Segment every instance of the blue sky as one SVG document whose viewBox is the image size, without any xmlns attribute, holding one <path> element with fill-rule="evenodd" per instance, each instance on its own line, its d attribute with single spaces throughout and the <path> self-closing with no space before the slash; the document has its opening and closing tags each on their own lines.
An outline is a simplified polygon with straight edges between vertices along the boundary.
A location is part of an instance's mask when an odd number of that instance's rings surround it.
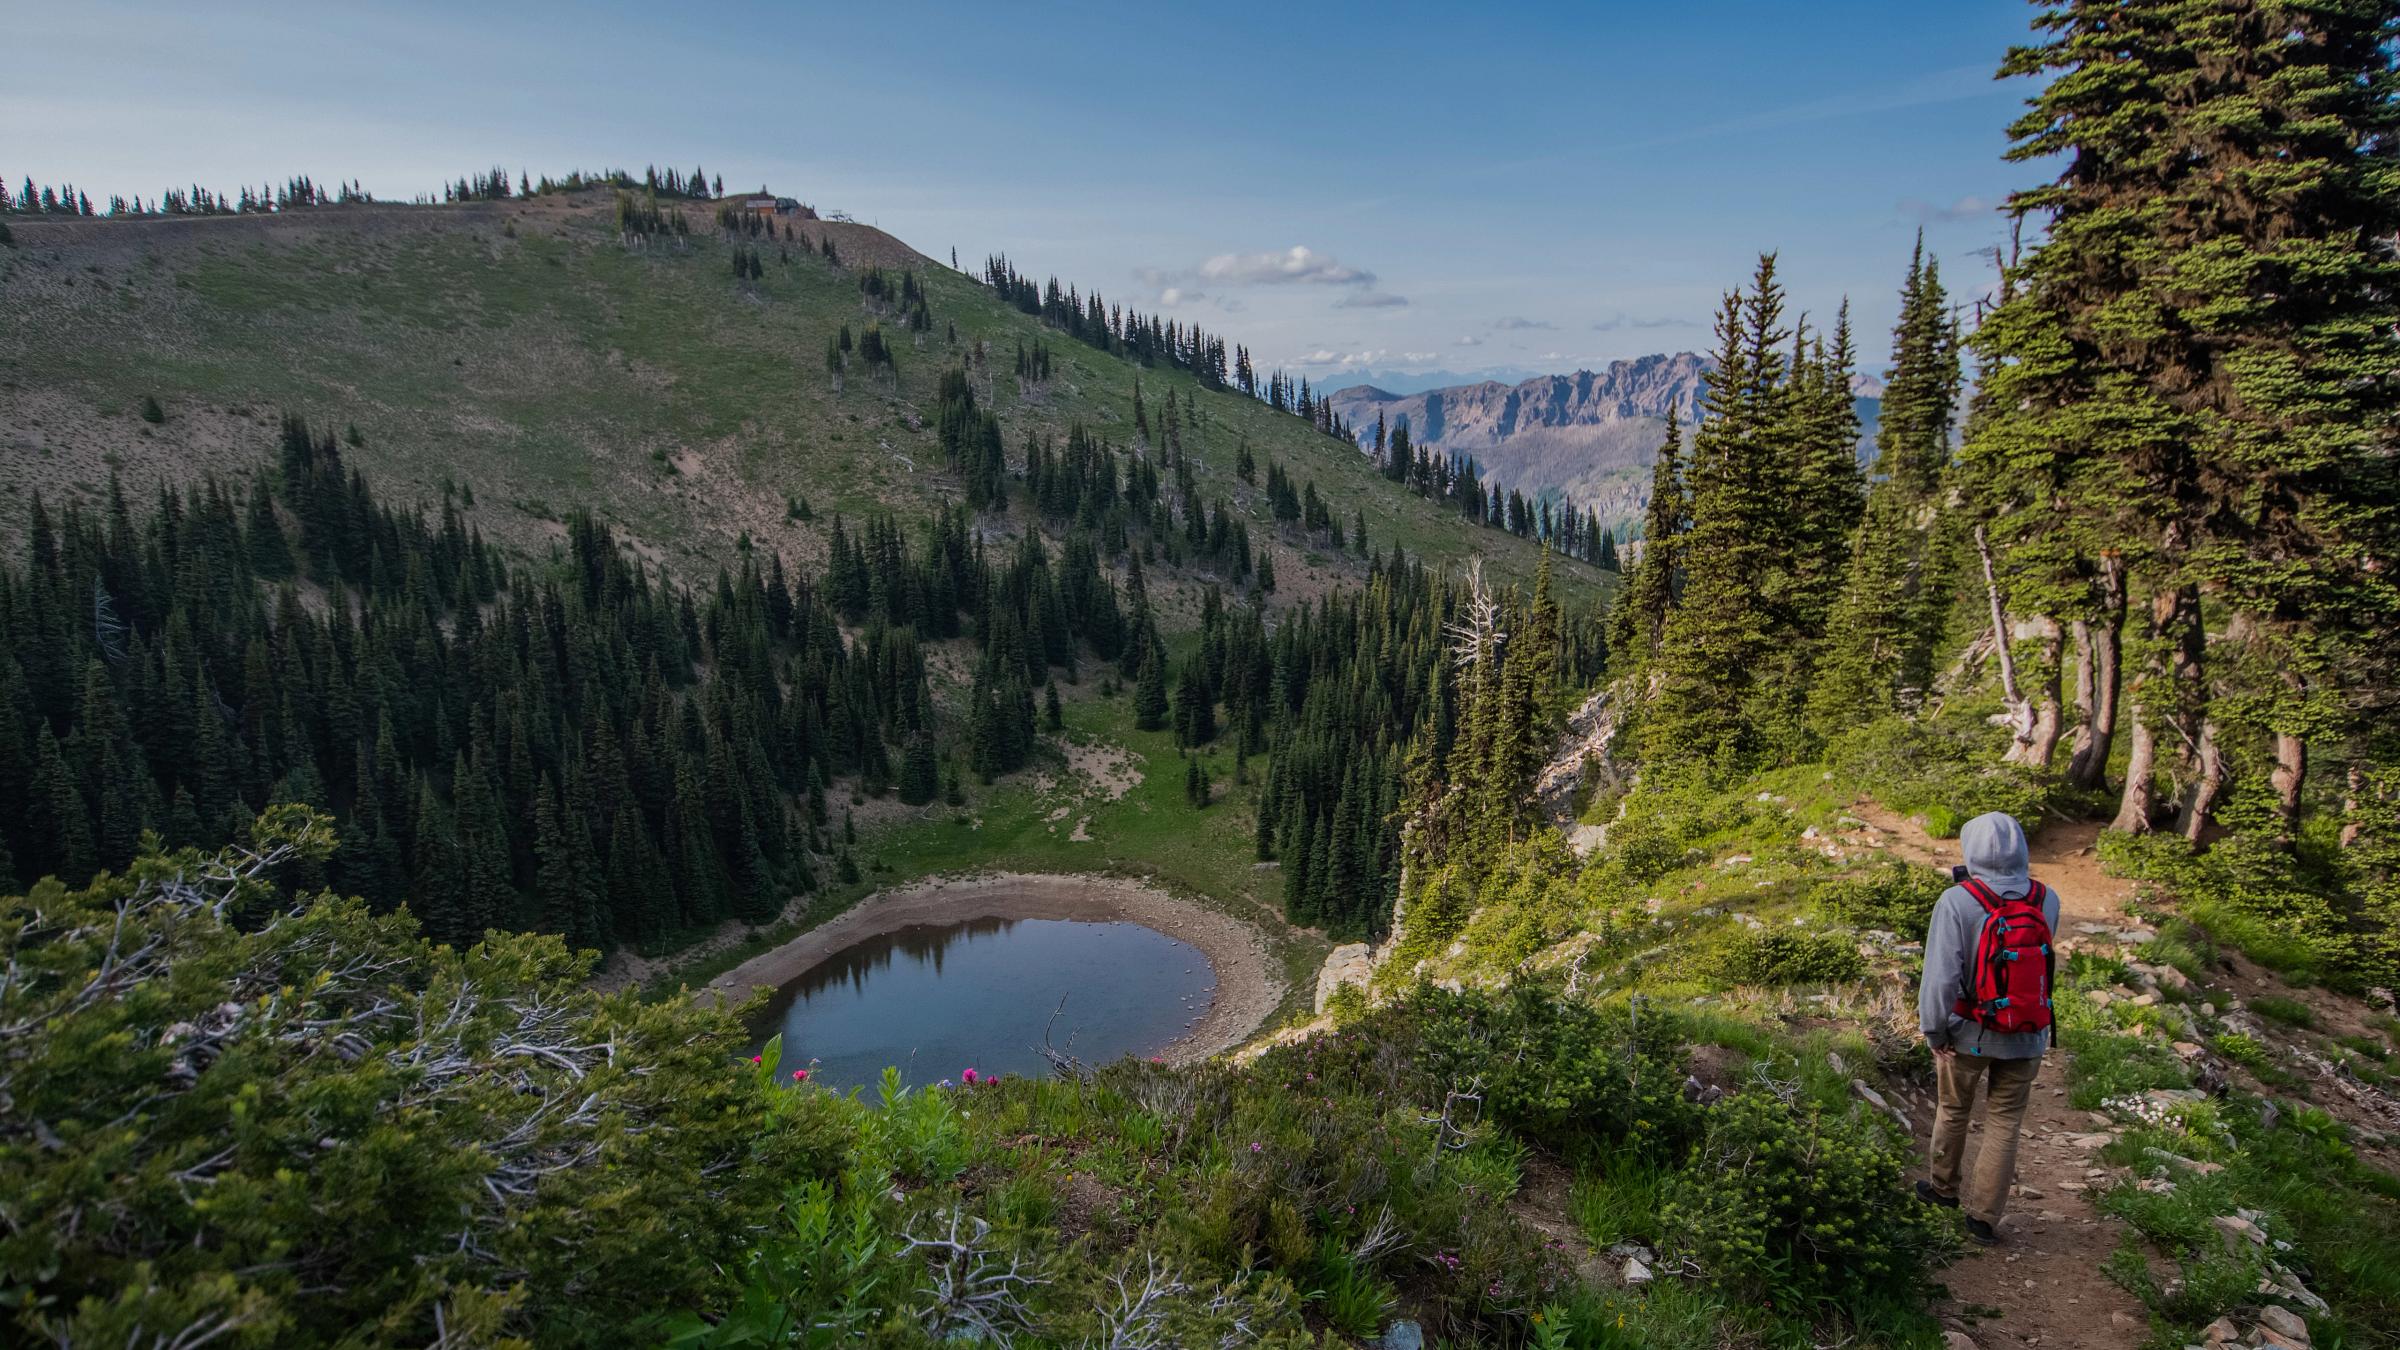
<svg viewBox="0 0 2400 1350">
<path fill-rule="evenodd" d="M 1704 347 L 1713 304 L 1765 248 L 1779 250 L 1798 306 L 1821 315 L 1849 296 L 1872 365 L 1881 362 L 1912 235 L 1921 225 L 1959 290 L 1985 282 L 1975 254 L 2005 237 L 1991 206 L 2040 170 L 2003 163 L 2004 130 L 2028 89 L 1990 74 L 2035 10 L 2019 0 L 1689 0 L 1685 3 L 1157 6 L 1095 3 L 375 4 L 0 3 L 14 52 L 0 97 L 0 174 L 148 196 L 181 181 L 226 187 L 304 172 L 402 198 L 493 162 L 533 170 L 700 162 L 731 185 L 761 183 L 882 226 L 937 257 L 1007 251 L 1023 268 L 1195 320 L 1276 363 L 1340 383 L 1363 370 L 1565 370 L 1647 352 Z"/>
</svg>

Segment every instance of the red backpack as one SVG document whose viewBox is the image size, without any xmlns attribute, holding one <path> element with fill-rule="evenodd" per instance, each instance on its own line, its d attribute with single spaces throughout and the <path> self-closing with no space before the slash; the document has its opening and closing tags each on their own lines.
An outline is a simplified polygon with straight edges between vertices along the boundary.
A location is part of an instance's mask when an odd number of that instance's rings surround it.
<svg viewBox="0 0 2400 1350">
<path fill-rule="evenodd" d="M 1967 878 L 1960 885 L 1984 908 L 1985 918 L 1967 974 L 1966 989 L 1953 1005 L 1955 1013 L 1991 1031 L 2010 1034 L 2044 1031 L 2053 1028 L 2052 989 L 2055 966 L 2051 929 L 2044 914 L 2045 887 L 2032 881 L 2026 896 L 2016 899 L 2001 898 L 1979 879 Z"/>
</svg>

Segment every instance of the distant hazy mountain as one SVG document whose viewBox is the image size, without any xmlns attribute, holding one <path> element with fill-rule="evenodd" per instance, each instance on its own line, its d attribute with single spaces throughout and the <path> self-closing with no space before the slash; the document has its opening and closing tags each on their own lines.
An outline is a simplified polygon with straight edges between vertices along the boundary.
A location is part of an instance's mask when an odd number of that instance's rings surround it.
<svg viewBox="0 0 2400 1350">
<path fill-rule="evenodd" d="M 1490 381 L 1513 383 L 1537 377 L 1543 372 L 1532 368 L 1505 366 L 1465 372 L 1438 370 L 1416 372 L 1361 369 L 1330 372 L 1321 379 L 1312 376 L 1312 383 L 1320 385 L 1342 382 L 1375 388 L 1391 394 L 1410 394 L 1433 389 L 1469 385 Z"/>
<path fill-rule="evenodd" d="M 1709 359 L 1690 352 L 1613 361 L 1605 370 L 1538 376 L 1513 384 L 1493 380 L 1407 391 L 1367 383 L 1340 389 L 1330 395 L 1336 411 L 1358 430 L 1362 446 L 1371 442 L 1379 415 L 1388 429 L 1406 424 L 1414 443 L 1473 457 L 1483 468 L 1488 481 L 1531 497 L 1561 496 L 1579 506 L 1598 510 L 1604 522 L 1615 526 L 1638 520 L 1647 500 L 1650 470 L 1670 407 L 1679 413 L 1687 429 L 1695 421 Z M 1853 383 L 1862 422 L 1862 455 L 1871 444 L 1881 383 L 1863 378 Z"/>
<path fill-rule="evenodd" d="M 1337 411 L 1369 442 L 1380 414 L 1388 428 L 1406 424 L 1416 444 L 1473 457 L 1499 487 L 1532 495 L 1560 494 L 1577 505 L 1597 509 L 1606 523 L 1637 519 L 1646 498 L 1650 465 L 1670 406 L 1691 422 L 1708 362 L 1697 354 L 1685 352 L 1613 362 L 1604 370 L 1535 377 L 1513 385 L 1495 380 L 1402 393 L 1366 384 L 1339 390 L 1331 396 Z"/>
</svg>

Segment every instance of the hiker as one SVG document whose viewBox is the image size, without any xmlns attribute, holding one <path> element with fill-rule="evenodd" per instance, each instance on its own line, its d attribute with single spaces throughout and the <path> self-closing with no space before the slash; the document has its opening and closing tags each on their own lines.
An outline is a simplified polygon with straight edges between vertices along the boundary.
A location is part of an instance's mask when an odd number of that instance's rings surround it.
<svg viewBox="0 0 2400 1350">
<path fill-rule="evenodd" d="M 1962 865 L 1935 906 L 1926 936 L 1919 1025 L 1933 1054 L 1938 1082 L 1938 1106 L 1930 1141 L 1929 1179 L 1917 1182 L 1917 1194 L 1929 1203 L 1963 1209 L 1967 1233 L 1980 1244 L 1993 1245 L 2013 1179 L 2020 1132 L 2043 1054 L 2055 1044 L 2050 995 L 2056 967 L 2051 938 L 2059 918 L 2058 896 L 2029 876 L 2027 838 L 2017 819 L 1996 811 L 1969 820 L 1959 832 Z M 1971 1167 L 1965 1158 L 1970 1116 L 1980 1089 L 1985 1101 L 1982 1140 Z"/>
</svg>

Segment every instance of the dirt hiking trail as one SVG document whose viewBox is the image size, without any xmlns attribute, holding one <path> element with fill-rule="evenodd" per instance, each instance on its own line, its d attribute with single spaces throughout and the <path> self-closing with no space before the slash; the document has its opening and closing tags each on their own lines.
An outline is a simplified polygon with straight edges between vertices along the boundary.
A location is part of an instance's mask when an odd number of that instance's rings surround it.
<svg viewBox="0 0 2400 1350">
<path fill-rule="evenodd" d="M 2046 1060 L 2027 1113 L 2009 1210 L 2000 1225 L 2003 1244 L 1989 1249 L 1972 1247 L 1943 1276 L 1950 1294 L 1934 1308 L 1948 1330 L 1951 1350 L 2040 1347 L 2044 1350 L 2133 1350 L 2149 1337 L 2148 1315 L 2139 1301 L 2104 1274 L 2105 1262 L 2120 1243 L 2122 1224 L 2098 1212 L 2088 1197 L 2112 1175 L 2096 1154 L 2110 1139 L 2111 1118 L 2070 1108 L 2065 1080 L 2071 1045 Z M 2061 946 L 2093 941 L 2078 925 L 2099 925 L 2111 934 L 2134 926 L 2124 907 L 2135 896 L 2132 884 L 2104 873 L 2095 854 L 2099 824 L 2049 822 L 2030 841 L 2031 872 L 2059 895 Z M 1956 843 L 1930 839 L 1916 821 L 1902 819 L 1874 802 L 1861 801 L 1851 811 L 1870 826 L 1878 845 L 1896 857 L 1946 868 L 1958 861 Z M 1929 1088 L 1911 1084 L 1903 1090 L 1918 1138 L 1920 1165 L 1935 1109 Z M 1969 1150 L 1980 1146 L 1982 1127 L 1979 1110 Z"/>
</svg>

